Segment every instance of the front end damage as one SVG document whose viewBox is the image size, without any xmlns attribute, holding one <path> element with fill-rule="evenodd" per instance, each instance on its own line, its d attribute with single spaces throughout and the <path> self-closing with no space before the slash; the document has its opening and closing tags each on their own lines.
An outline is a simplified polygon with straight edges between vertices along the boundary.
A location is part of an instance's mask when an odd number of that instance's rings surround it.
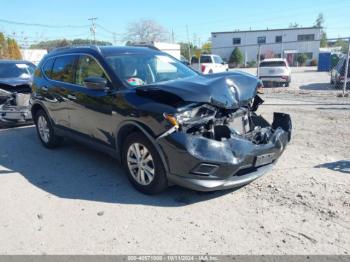
<svg viewBox="0 0 350 262">
<path fill-rule="evenodd" d="M 5 84 L 0 84 L 0 124 L 7 126 L 13 126 L 25 124 L 30 123 L 32 120 L 30 109 L 30 97 L 31 89 L 29 84 L 24 84 L 13 86 Z"/>
<path fill-rule="evenodd" d="M 238 103 L 234 106 L 226 107 L 222 105 L 205 103 L 191 103 L 174 115 L 163 114 L 169 125 L 169 129 L 158 137 L 158 141 L 167 158 L 170 173 L 168 178 L 172 183 L 200 191 L 209 191 L 242 186 L 261 176 L 271 169 L 283 152 L 291 138 L 292 125 L 290 115 L 282 113 L 275 113 L 271 124 L 261 116 L 256 114 L 256 110 L 263 101 L 255 92 L 255 96 L 244 103 Z"/>
</svg>

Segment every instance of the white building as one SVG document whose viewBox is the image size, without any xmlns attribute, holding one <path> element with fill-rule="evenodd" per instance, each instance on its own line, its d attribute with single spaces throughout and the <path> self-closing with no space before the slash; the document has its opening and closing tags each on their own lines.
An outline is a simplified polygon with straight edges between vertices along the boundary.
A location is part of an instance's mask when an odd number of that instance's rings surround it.
<svg viewBox="0 0 350 262">
<path fill-rule="evenodd" d="M 180 45 L 178 44 L 171 43 L 157 42 L 153 42 L 153 45 L 160 50 L 171 55 L 176 58 L 180 60 L 181 58 Z"/>
<path fill-rule="evenodd" d="M 23 60 L 26 60 L 31 62 L 37 65 L 41 60 L 47 53 L 47 50 L 45 49 L 22 49 L 20 50 Z"/>
<path fill-rule="evenodd" d="M 215 32 L 211 33 L 212 37 L 212 53 L 220 56 L 228 61 L 231 54 L 234 48 L 238 47 L 244 55 L 244 62 L 257 61 L 259 49 L 260 45 L 260 53 L 262 58 L 282 57 L 287 59 L 290 65 L 296 65 L 296 54 L 305 53 L 308 58 L 308 62 L 314 59 L 318 59 L 321 35 L 321 28 L 309 27 L 307 28 L 291 28 L 281 29 L 259 30 L 225 32 Z"/>
</svg>

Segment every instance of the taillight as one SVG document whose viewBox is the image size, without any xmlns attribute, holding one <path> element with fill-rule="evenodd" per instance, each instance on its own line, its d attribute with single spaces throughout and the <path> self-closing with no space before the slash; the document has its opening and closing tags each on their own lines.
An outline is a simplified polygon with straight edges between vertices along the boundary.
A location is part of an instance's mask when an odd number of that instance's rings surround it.
<svg viewBox="0 0 350 262">
<path fill-rule="evenodd" d="M 205 65 L 201 65 L 201 71 L 204 72 L 206 68 L 206 66 Z"/>
</svg>

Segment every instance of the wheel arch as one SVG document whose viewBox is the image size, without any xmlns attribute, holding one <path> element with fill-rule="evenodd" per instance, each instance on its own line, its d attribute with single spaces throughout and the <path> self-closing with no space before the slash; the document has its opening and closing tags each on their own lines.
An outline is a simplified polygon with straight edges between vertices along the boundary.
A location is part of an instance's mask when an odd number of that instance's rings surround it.
<svg viewBox="0 0 350 262">
<path fill-rule="evenodd" d="M 125 121 L 116 129 L 116 133 L 115 137 L 117 158 L 120 163 L 122 163 L 122 151 L 123 143 L 128 135 L 134 132 L 140 132 L 144 134 L 156 149 L 160 157 L 164 167 L 168 174 L 169 170 L 167 162 L 163 151 L 160 146 L 157 142 L 152 131 L 150 130 L 145 126 L 141 123 L 134 121 Z"/>
<path fill-rule="evenodd" d="M 43 110 L 46 114 L 47 115 L 50 122 L 53 126 L 55 126 L 54 123 L 53 119 L 52 119 L 50 114 L 49 113 L 49 112 L 45 106 L 41 103 L 40 102 L 36 102 L 36 103 L 32 105 L 31 110 L 32 118 L 35 124 L 35 120 L 36 114 L 39 110 Z"/>
<path fill-rule="evenodd" d="M 49 116 L 48 112 L 47 111 L 44 106 L 39 103 L 34 103 L 36 104 L 32 105 L 31 110 L 32 117 L 35 122 L 35 117 L 37 112 L 40 110 L 42 110 Z"/>
</svg>

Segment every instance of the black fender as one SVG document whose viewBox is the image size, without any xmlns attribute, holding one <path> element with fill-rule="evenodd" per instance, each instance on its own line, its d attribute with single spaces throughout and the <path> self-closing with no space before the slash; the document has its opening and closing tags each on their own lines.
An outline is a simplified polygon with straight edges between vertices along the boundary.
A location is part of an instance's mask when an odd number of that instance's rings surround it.
<svg viewBox="0 0 350 262">
<path fill-rule="evenodd" d="M 33 108 L 37 106 L 40 106 L 45 112 L 48 117 L 50 122 L 52 126 L 56 126 L 55 125 L 49 113 L 49 112 L 46 107 L 41 101 L 35 100 L 35 102 L 34 103 L 30 105 L 30 110 L 32 114 L 32 118 L 34 123 L 35 123 L 35 115 L 33 111 Z"/>
<path fill-rule="evenodd" d="M 128 125 L 133 126 L 139 130 L 146 136 L 156 149 L 160 157 L 167 174 L 169 173 L 169 166 L 166 159 L 165 155 L 162 149 L 156 140 L 156 138 L 147 129 L 142 123 L 135 121 L 129 120 L 125 120 L 127 121 L 122 122 L 117 128 L 115 132 L 115 145 L 117 156 L 119 163 L 121 163 L 121 149 L 118 144 L 118 136 L 120 131 L 123 127 L 128 126 Z"/>
</svg>

